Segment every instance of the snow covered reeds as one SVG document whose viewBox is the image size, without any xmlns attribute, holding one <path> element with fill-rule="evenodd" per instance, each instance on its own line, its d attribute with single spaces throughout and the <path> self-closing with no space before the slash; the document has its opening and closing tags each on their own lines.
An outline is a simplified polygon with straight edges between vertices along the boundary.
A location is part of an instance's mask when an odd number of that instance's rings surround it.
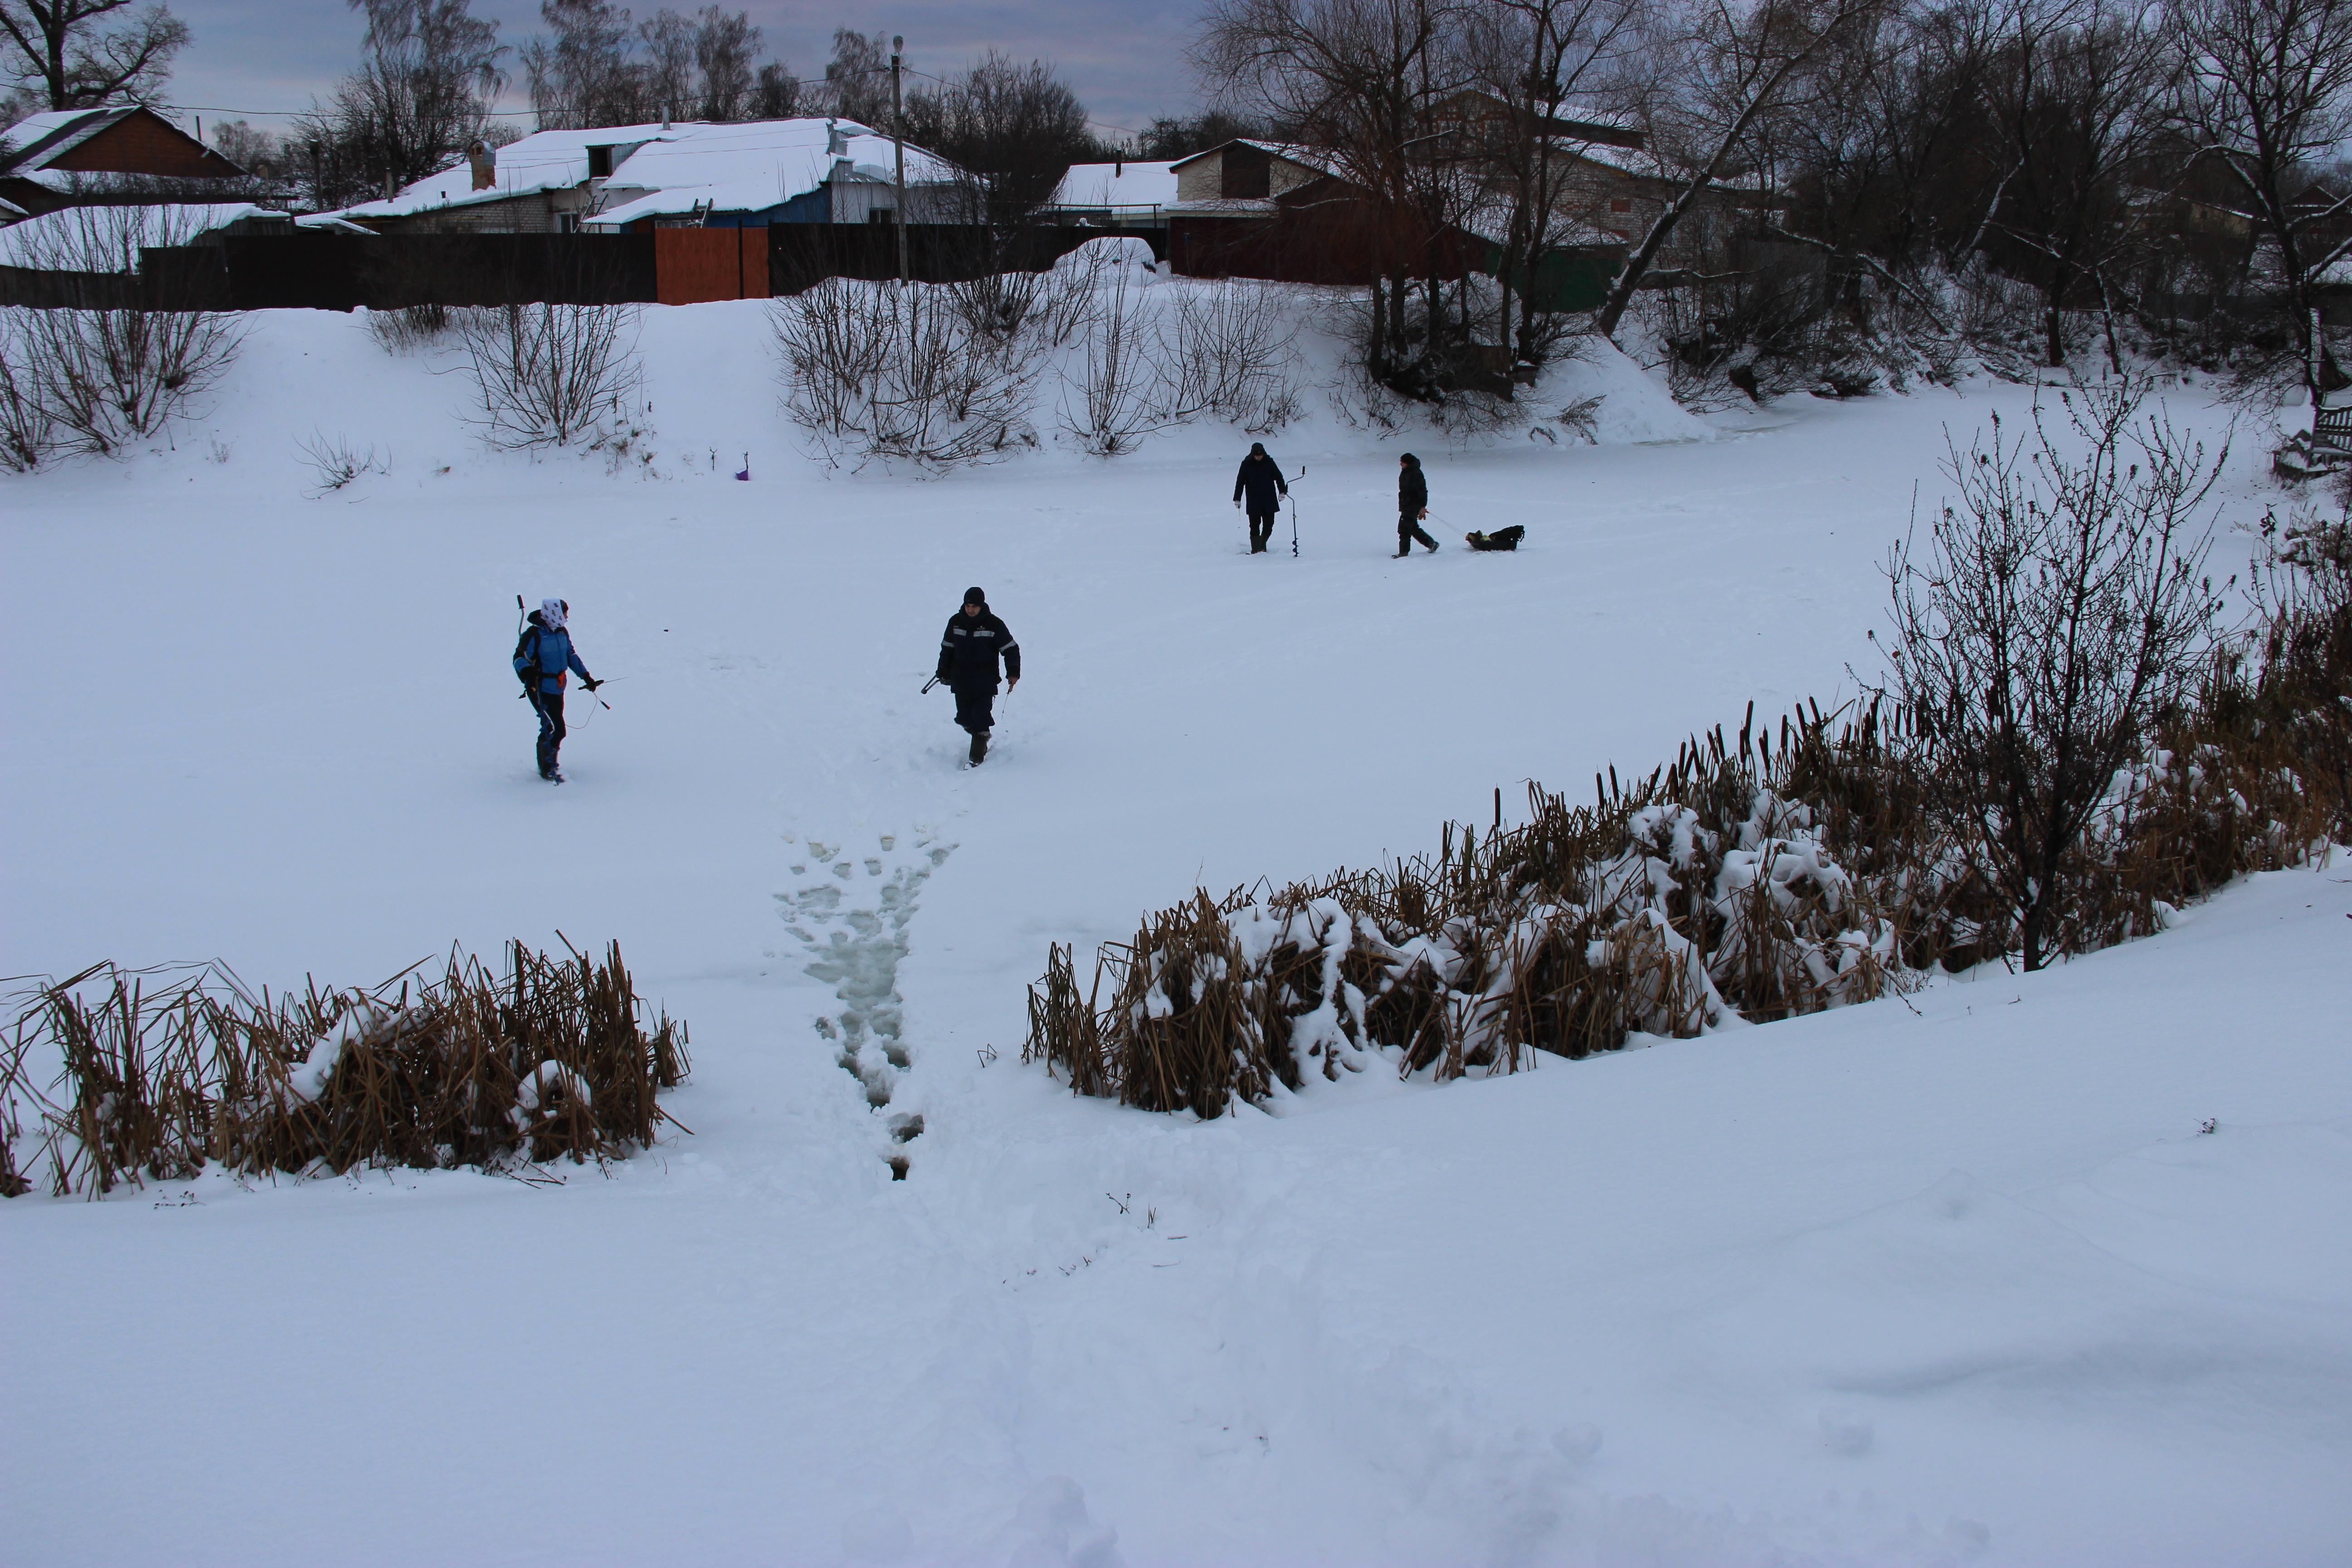
<svg viewBox="0 0 2352 1568">
<path fill-rule="evenodd" d="M 649 1029 L 615 943 L 601 963 L 580 952 L 554 960 L 516 942 L 501 976 L 456 949 L 438 981 L 406 973 L 375 987 L 255 995 L 218 963 L 129 972 L 109 963 L 16 994 L 17 1014 L 0 1055 L 0 1190 L 12 1196 L 30 1188 L 16 1163 L 20 1138 L 57 1194 L 104 1194 L 120 1183 L 191 1177 L 211 1163 L 240 1175 L 337 1173 L 366 1166 L 500 1168 L 522 1161 L 618 1157 L 651 1143 L 663 1113 L 655 1097 L 686 1075 L 685 1025 L 659 1015 Z"/>
<path fill-rule="evenodd" d="M 1772 727 L 1696 736 L 1646 779 L 1597 778 L 1591 806 L 1530 785 L 1527 821 L 1488 829 L 1446 825 L 1437 853 L 1307 884 L 1204 894 L 1146 920 L 1131 942 L 1105 944 L 1084 990 L 1067 949 L 1055 948 L 1032 1001 L 1025 1060 L 1041 1061 L 1077 1090 L 1150 1110 L 1219 1115 L 1234 1095 L 1258 1102 L 1379 1060 L 1439 1079 L 1521 1070 L 1536 1050 L 1574 1058 L 1622 1047 L 1634 1035 L 1686 1037 L 1738 1021 L 1767 1022 L 1907 990 L 1923 971 L 2010 960 L 2021 942 L 2021 911 L 1934 805 L 1948 744 L 1936 728 L 1878 704 L 1825 712 L 1812 705 Z M 2352 616 L 2343 586 L 2302 586 L 2275 606 L 2253 655 L 2224 647 L 2189 705 L 2173 714 L 2145 759 L 2115 773 L 2086 830 L 2061 861 L 2044 916 L 2051 952 L 2077 954 L 2162 929 L 2176 908 L 2238 875 L 2305 862 L 2352 838 Z"/>
</svg>

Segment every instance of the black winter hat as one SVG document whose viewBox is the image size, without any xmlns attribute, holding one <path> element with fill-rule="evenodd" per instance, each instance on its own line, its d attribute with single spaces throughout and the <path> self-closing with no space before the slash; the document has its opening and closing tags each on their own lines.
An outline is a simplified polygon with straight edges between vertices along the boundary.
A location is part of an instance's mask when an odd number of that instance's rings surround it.
<svg viewBox="0 0 2352 1568">
<path fill-rule="evenodd" d="M 1418 458 L 1414 455 L 1410 453 L 1402 453 L 1401 457 L 1401 462 L 1404 464 L 1418 468 L 1420 464 Z"/>
<path fill-rule="evenodd" d="M 984 590 L 978 586 L 971 586 L 966 591 L 962 600 L 965 605 L 986 605 Z"/>
</svg>

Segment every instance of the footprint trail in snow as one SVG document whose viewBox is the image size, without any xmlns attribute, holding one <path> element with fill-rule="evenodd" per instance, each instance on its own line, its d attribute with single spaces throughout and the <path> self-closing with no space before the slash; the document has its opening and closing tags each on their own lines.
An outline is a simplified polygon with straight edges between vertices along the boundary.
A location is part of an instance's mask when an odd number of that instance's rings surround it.
<svg viewBox="0 0 2352 1568">
<path fill-rule="evenodd" d="M 803 841 L 807 856 L 790 866 L 802 885 L 776 896 L 787 930 L 809 952 L 803 973 L 834 986 L 839 1010 L 814 1022 L 818 1034 L 836 1046 L 838 1063 L 860 1081 L 868 1106 L 881 1114 L 898 1095 L 899 1079 L 914 1063 L 902 1037 L 901 997 L 897 988 L 898 967 L 908 951 L 907 931 L 921 885 L 956 847 L 927 831 L 909 836 L 884 833 L 866 847 L 812 837 Z M 903 1146 L 923 1131 L 922 1115 L 901 1109 L 879 1121 L 893 1174 L 903 1177 L 909 1166 Z"/>
</svg>

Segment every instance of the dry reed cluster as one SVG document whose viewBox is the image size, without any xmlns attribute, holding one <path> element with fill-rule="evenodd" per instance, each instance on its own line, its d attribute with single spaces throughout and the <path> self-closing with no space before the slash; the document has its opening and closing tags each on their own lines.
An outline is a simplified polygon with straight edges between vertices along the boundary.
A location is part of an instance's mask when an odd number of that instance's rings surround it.
<svg viewBox="0 0 2352 1568">
<path fill-rule="evenodd" d="M 1957 970 L 2016 952 L 2020 923 L 1963 834 L 1933 807 L 1940 744 L 1931 730 L 1880 701 L 1823 713 L 1816 705 L 1770 728 L 1696 737 L 1648 777 L 1621 784 L 1612 769 L 1585 806 L 1531 784 L 1526 822 L 1504 827 L 1499 790 L 1490 830 L 1447 824 L 1436 854 L 1292 886 L 1207 893 L 1147 918 L 1131 942 L 1104 944 L 1083 990 L 1070 949 L 1055 946 L 1031 996 L 1025 1060 L 1043 1061 L 1077 1091 L 1150 1110 L 1218 1116 L 1235 1095 L 1254 1102 L 1384 1059 L 1439 1078 L 1519 1071 L 1538 1050 L 1574 1058 L 1622 1047 L 1634 1032 L 1685 1037 L 1733 1018 L 1770 1021 L 1901 991 L 1933 964 Z M 2054 951 L 2081 953 L 2160 929 L 2174 909 L 2240 874 L 2300 863 L 2352 837 L 2352 617 L 2343 602 L 2275 609 L 2262 635 L 2218 650 L 2189 707 L 2169 716 L 2142 764 L 2119 772 L 2066 865 L 2052 936 Z"/>
<path fill-rule="evenodd" d="M 410 971 L 373 988 L 252 994 L 219 963 L 130 972 L 108 963 L 17 992 L 16 1020 L 0 1052 L 0 1190 L 16 1196 L 32 1184 L 16 1163 L 20 1143 L 54 1194 L 105 1194 L 120 1183 L 190 1178 L 211 1163 L 240 1175 L 339 1173 L 364 1166 L 504 1168 L 521 1162 L 617 1157 L 650 1144 L 665 1114 L 656 1097 L 685 1078 L 686 1026 L 660 1014 L 648 1027 L 615 943 L 600 963 L 580 952 L 555 959 L 514 942 L 501 976 L 454 948 L 438 981 Z"/>
</svg>

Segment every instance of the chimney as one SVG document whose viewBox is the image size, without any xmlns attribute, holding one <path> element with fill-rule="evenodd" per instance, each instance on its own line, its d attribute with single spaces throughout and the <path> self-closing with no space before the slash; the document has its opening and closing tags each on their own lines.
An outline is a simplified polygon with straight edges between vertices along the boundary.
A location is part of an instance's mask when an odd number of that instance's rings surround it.
<svg viewBox="0 0 2352 1568">
<path fill-rule="evenodd" d="M 396 195 L 396 181 L 394 172 L 387 166 L 384 183 L 384 199 L 391 202 Z"/>
<path fill-rule="evenodd" d="M 467 151 L 471 172 L 471 188 L 476 191 L 494 188 L 497 183 L 496 160 L 494 152 L 484 140 L 478 139 Z"/>
</svg>

